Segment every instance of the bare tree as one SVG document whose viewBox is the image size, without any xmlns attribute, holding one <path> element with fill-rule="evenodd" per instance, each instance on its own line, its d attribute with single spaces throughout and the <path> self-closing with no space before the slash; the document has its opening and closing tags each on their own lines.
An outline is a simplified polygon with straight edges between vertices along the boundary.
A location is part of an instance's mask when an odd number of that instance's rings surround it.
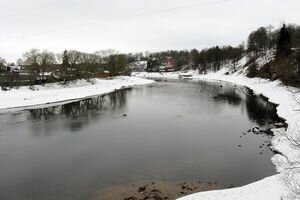
<svg viewBox="0 0 300 200">
<path fill-rule="evenodd" d="M 95 54 L 101 56 L 103 58 L 107 58 L 112 55 L 115 55 L 119 53 L 117 50 L 111 49 L 108 49 L 104 50 L 100 50 L 95 52 Z"/>
<path fill-rule="evenodd" d="M 69 59 L 70 69 L 68 71 L 69 75 L 68 73 L 69 79 L 73 79 L 76 77 L 74 76 L 79 76 L 80 74 L 79 66 L 78 66 L 80 62 L 81 59 L 80 56 L 81 53 L 77 51 L 73 50 L 69 50 L 67 54 Z"/>
<path fill-rule="evenodd" d="M 290 145 L 290 147 L 293 151 L 293 157 L 289 158 L 285 156 L 287 163 L 285 167 L 284 168 L 283 178 L 288 190 L 288 194 L 287 195 L 288 199 L 299 200 L 300 196 L 300 124 L 296 123 L 286 131 L 281 133 L 287 140 Z M 300 90 L 295 88 L 293 89 L 289 89 L 292 94 L 295 101 L 298 106 L 299 107 L 296 107 L 294 111 L 298 113 L 300 110 Z"/>
<path fill-rule="evenodd" d="M 126 55 L 124 54 L 115 54 L 117 55 L 112 55 L 109 57 L 108 66 L 113 76 L 116 76 L 120 74 L 120 73 L 124 73 L 126 69 L 127 64 L 128 64 Z"/>
<path fill-rule="evenodd" d="M 55 69 L 54 64 L 56 64 L 56 58 L 54 53 L 50 52 L 47 50 L 43 50 L 40 54 L 39 63 L 41 67 L 40 76 L 41 76 L 41 80 L 46 80 L 45 76 L 45 72 L 54 71 Z"/>
<path fill-rule="evenodd" d="M 24 63 L 24 61 L 20 58 L 18 58 L 17 61 L 17 65 L 22 66 Z"/>
<path fill-rule="evenodd" d="M 6 61 L 5 59 L 0 57 L 0 70 L 3 69 L 4 65 L 5 67 Z"/>
<path fill-rule="evenodd" d="M 289 158 L 286 155 L 287 164 L 284 168 L 283 177 L 283 179 L 287 187 L 288 191 L 287 195 L 286 195 L 288 199 L 294 200 L 298 200 L 300 196 L 300 158 Z M 285 133 L 284 134 L 287 139 L 291 145 L 291 147 L 296 153 L 300 151 L 300 134 L 299 125 L 296 125 L 293 129 L 293 136 L 291 136 Z"/>
<path fill-rule="evenodd" d="M 32 49 L 23 54 L 23 64 L 26 65 L 26 70 L 28 71 L 29 75 L 29 77 L 30 85 L 34 85 L 37 78 L 39 74 L 39 66 L 40 50 L 36 49 Z"/>
<path fill-rule="evenodd" d="M 30 51 L 26 52 L 23 54 L 24 62 L 25 65 L 38 65 L 40 56 L 40 50 L 36 49 L 31 49 Z"/>
<path fill-rule="evenodd" d="M 35 84 L 34 83 L 38 78 L 41 82 L 45 82 L 45 72 L 48 71 L 53 71 L 54 69 L 54 65 L 56 62 L 55 54 L 46 50 L 41 51 L 37 49 L 32 49 L 29 51 L 24 53 L 23 56 L 23 62 L 26 66 L 31 78 L 31 84 Z"/>
</svg>

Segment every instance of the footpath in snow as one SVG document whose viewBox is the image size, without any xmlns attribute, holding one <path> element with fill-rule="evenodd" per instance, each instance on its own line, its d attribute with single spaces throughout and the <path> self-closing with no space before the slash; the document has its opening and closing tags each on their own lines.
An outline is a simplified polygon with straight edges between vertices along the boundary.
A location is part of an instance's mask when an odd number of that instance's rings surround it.
<svg viewBox="0 0 300 200">
<path fill-rule="evenodd" d="M 23 86 L 17 89 L 12 89 L 8 91 L 0 90 L 0 111 L 6 111 L 9 109 L 21 108 L 35 106 L 40 105 L 51 104 L 59 102 L 65 102 L 78 100 L 94 96 L 106 94 L 114 91 L 120 89 L 137 85 L 141 85 L 153 83 L 155 81 L 135 77 L 121 76 L 109 80 L 99 79 L 93 79 L 89 82 L 85 80 L 77 80 L 65 85 L 59 83 L 55 83 L 47 84 L 43 86 L 34 86 L 34 90 L 27 87 Z"/>
<path fill-rule="evenodd" d="M 278 129 L 273 129 L 274 135 L 275 135 L 272 140 L 273 149 L 281 153 L 273 156 L 272 161 L 275 164 L 278 174 L 248 185 L 241 187 L 216 191 L 202 192 L 190 195 L 179 199 L 180 200 L 231 200 L 235 199 L 240 200 L 280 200 L 287 195 L 287 191 L 286 182 L 282 181 L 286 175 L 285 170 L 292 163 L 299 163 L 300 159 L 300 154 L 299 149 L 295 149 L 291 144 L 285 135 L 295 138 L 300 138 L 300 116 L 299 93 L 293 93 L 298 90 L 296 88 L 283 86 L 280 81 L 270 81 L 258 78 L 247 78 L 244 73 L 238 72 L 232 74 L 228 73 L 228 69 L 224 68 L 219 71 L 214 73 L 209 73 L 205 75 L 200 75 L 195 71 L 191 71 L 184 73 L 179 72 L 163 73 L 151 73 L 141 72 L 133 74 L 138 77 L 149 78 L 174 79 L 178 79 L 181 77 L 186 77 L 191 80 L 222 81 L 229 82 L 238 85 L 245 86 L 253 90 L 255 94 L 261 94 L 268 98 L 269 101 L 278 105 L 277 110 L 278 115 L 286 120 L 288 126 L 288 130 Z M 293 176 L 294 180 L 289 180 L 290 182 L 294 181 L 300 183 L 299 177 Z M 225 75 L 226 72 L 229 75 Z"/>
</svg>

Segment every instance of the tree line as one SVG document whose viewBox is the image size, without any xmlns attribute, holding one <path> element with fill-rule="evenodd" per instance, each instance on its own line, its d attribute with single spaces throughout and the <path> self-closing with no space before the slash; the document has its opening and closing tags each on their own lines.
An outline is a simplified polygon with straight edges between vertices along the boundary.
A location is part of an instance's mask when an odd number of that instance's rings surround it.
<svg viewBox="0 0 300 200">
<path fill-rule="evenodd" d="M 226 46 L 221 47 L 217 46 L 201 50 L 193 49 L 189 51 L 187 50 L 175 51 L 177 50 L 159 52 L 153 53 L 150 56 L 148 60 L 147 71 L 157 71 L 157 66 L 163 64 L 166 57 L 172 57 L 175 62 L 175 69 L 178 70 L 190 68 L 193 69 L 198 69 L 202 73 L 206 73 L 208 69 L 215 71 L 219 70 L 221 66 L 225 64 L 230 62 L 234 63 L 238 61 L 241 57 L 243 53 L 244 49 L 243 45 L 239 45 L 238 47 Z"/>
<path fill-rule="evenodd" d="M 212 71 L 216 71 L 220 70 L 220 67 L 226 65 L 232 67 L 234 72 L 238 61 L 244 56 L 248 55 L 248 62 L 246 65 L 248 68 L 248 77 L 255 77 L 257 76 L 273 80 L 278 79 L 282 80 L 286 84 L 300 86 L 300 49 L 300 26 L 292 24 L 284 25 L 277 29 L 270 25 L 265 27 L 261 27 L 251 32 L 248 37 L 246 44 L 241 44 L 235 47 L 229 46 L 216 46 L 200 50 L 195 49 L 179 51 L 167 51 L 152 53 L 148 59 L 147 68 L 148 72 L 158 71 L 158 66 L 164 64 L 164 57 L 172 57 L 176 63 L 175 67 L 177 70 L 192 69 L 198 69 L 200 73 L 207 73 L 208 70 Z M 263 66 L 258 66 L 257 58 L 262 57 L 266 57 L 267 52 L 275 52 L 274 58 L 268 63 Z"/>
<path fill-rule="evenodd" d="M 253 57 L 250 59 L 248 69 L 247 77 L 260 77 L 273 80 L 280 79 L 284 83 L 288 85 L 300 86 L 300 26 L 290 24 L 288 25 L 283 24 L 282 28 L 274 29 L 270 26 L 266 27 L 261 27 L 254 31 L 249 34 L 248 40 L 248 44 L 247 53 Z M 255 61 L 258 56 L 264 56 L 269 50 L 274 50 L 274 58 L 269 62 L 262 66 L 258 66 L 258 65 Z"/>
<path fill-rule="evenodd" d="M 257 54 L 261 53 L 259 52 L 264 52 L 269 49 L 276 48 L 278 47 L 278 43 L 282 35 L 288 33 L 288 34 L 289 35 L 284 37 L 289 37 L 289 48 L 296 48 L 300 46 L 300 26 L 298 26 L 294 24 L 288 24 L 287 27 L 284 23 L 283 27 L 282 27 L 278 29 L 274 29 L 274 27 L 270 25 L 265 27 L 261 27 L 254 31 L 250 33 L 250 34 L 247 41 L 247 52 L 254 52 Z M 284 29 L 284 33 L 282 32 Z"/>
<path fill-rule="evenodd" d="M 104 72 L 107 72 L 106 76 L 114 76 L 127 74 L 127 55 L 119 53 L 114 50 L 104 50 L 93 53 L 86 53 L 74 50 L 65 50 L 63 53 L 57 54 L 47 50 L 31 49 L 23 54 L 22 58 L 17 60 L 17 64 L 23 67 L 22 74 L 16 73 L 6 73 L 4 79 L 8 82 L 18 82 L 20 76 L 26 77 L 28 84 L 30 85 L 61 81 L 65 83 L 77 79 L 87 79 L 102 76 Z"/>
<path fill-rule="evenodd" d="M 94 77 L 99 77 L 103 72 L 108 71 L 111 76 L 116 76 L 122 74 L 128 74 L 131 72 L 127 67 L 129 63 L 133 63 L 137 61 L 147 61 L 147 71 L 158 71 L 160 66 L 166 64 L 166 58 L 171 58 L 174 62 L 174 66 L 175 70 L 196 69 L 201 73 L 207 73 L 208 70 L 212 71 L 216 71 L 220 70 L 221 66 L 231 66 L 234 70 L 238 62 L 243 56 L 248 55 L 250 58 L 247 64 L 248 68 L 248 76 L 251 77 L 259 76 L 264 78 L 279 79 L 288 84 L 291 80 L 297 83 L 300 72 L 300 53 L 298 48 L 300 45 L 300 26 L 289 24 L 276 29 L 272 26 L 261 27 L 251 32 L 248 37 L 246 44 L 241 44 L 237 46 L 216 46 L 199 50 L 195 49 L 189 50 L 173 50 L 150 53 L 150 52 L 122 54 L 114 50 L 108 50 L 98 51 L 94 53 L 86 53 L 74 50 L 66 50 L 60 54 L 56 54 L 47 50 L 32 49 L 24 53 L 22 58 L 17 61 L 18 64 L 25 67 L 31 85 L 37 83 L 37 81 L 44 83 L 45 82 L 61 81 L 66 82 L 77 79 L 83 78 L 88 79 Z M 269 51 L 276 51 L 276 58 L 269 63 L 261 67 L 257 66 L 256 59 L 260 56 L 264 56 Z M 7 81 L 19 80 L 17 75 L 8 74 Z M 5 60 L 0 58 L 0 69 L 5 65 Z M 50 71 L 53 76 L 48 76 Z"/>
</svg>

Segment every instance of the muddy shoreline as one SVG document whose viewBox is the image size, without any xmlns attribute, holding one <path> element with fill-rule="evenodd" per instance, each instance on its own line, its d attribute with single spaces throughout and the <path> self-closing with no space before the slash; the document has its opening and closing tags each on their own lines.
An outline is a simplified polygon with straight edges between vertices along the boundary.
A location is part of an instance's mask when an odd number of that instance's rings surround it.
<svg viewBox="0 0 300 200">
<path fill-rule="evenodd" d="M 96 192 L 92 197 L 91 200 L 171 200 L 197 192 L 213 190 L 220 189 L 224 189 L 224 187 L 216 182 L 196 181 L 170 181 L 161 180 L 157 181 L 141 181 L 132 183 L 125 185 L 117 185 L 105 188 Z"/>
</svg>

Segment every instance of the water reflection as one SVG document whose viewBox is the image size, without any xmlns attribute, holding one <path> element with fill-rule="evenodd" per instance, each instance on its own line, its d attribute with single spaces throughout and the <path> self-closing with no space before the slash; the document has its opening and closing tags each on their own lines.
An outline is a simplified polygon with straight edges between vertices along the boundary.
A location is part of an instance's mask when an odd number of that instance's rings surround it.
<svg viewBox="0 0 300 200">
<path fill-rule="evenodd" d="M 276 112 L 276 106 L 259 97 L 251 95 L 248 95 L 248 96 L 245 103 L 246 104 L 247 112 L 249 119 L 256 122 L 257 124 L 261 126 L 265 126 L 274 121 L 281 121 L 278 116 Z"/>
<path fill-rule="evenodd" d="M 52 132 L 55 132 L 55 127 L 48 127 L 47 121 L 55 120 L 60 119 L 66 119 L 66 120 L 63 126 L 68 128 L 72 131 L 78 131 L 80 130 L 93 121 L 98 120 L 106 112 L 112 113 L 117 110 L 123 110 L 126 108 L 127 98 L 128 93 L 130 93 L 131 89 L 126 89 L 118 91 L 102 96 L 100 96 L 66 104 L 57 106 L 44 108 L 35 109 L 31 109 L 27 112 L 29 113 L 28 118 L 29 120 L 45 124 L 41 127 L 47 127 L 45 131 L 41 131 L 39 126 L 32 126 L 32 134 L 36 136 L 41 136 L 41 134 L 51 135 Z"/>
<path fill-rule="evenodd" d="M 248 89 L 244 87 L 234 87 L 222 84 L 214 84 L 200 81 L 199 84 L 206 87 L 210 88 L 210 94 L 216 94 L 212 98 L 218 102 L 225 102 L 233 106 L 237 107 L 241 107 L 241 109 L 245 109 L 248 116 L 250 120 L 256 123 L 260 126 L 267 126 L 275 121 L 283 121 L 278 116 L 276 112 L 276 105 L 272 104 L 262 97 L 255 95 Z M 215 86 L 212 87 L 208 87 L 208 84 Z"/>
<path fill-rule="evenodd" d="M 236 106 L 239 106 L 240 105 L 242 101 L 242 96 L 241 98 L 239 91 L 238 93 L 236 88 L 233 89 L 229 90 L 226 90 L 221 93 L 218 94 L 213 98 L 217 101 L 225 101 L 229 104 Z"/>
<path fill-rule="evenodd" d="M 42 121 L 53 120 L 60 118 L 66 118 L 70 120 L 68 126 L 72 132 L 80 130 L 92 120 L 100 119 L 99 118 L 103 112 L 107 111 L 111 112 L 124 109 L 126 106 L 128 96 L 133 89 L 128 89 L 120 90 L 107 95 L 83 100 L 58 106 L 29 110 L 30 115 L 27 119 L 37 121 L 38 120 Z M 201 87 L 195 87 L 196 93 L 200 93 L 202 95 L 206 95 L 209 99 L 213 99 L 216 103 L 213 108 L 216 113 L 216 109 L 220 112 L 222 110 L 217 109 L 222 103 L 226 103 L 230 106 L 242 108 L 241 109 L 243 113 L 245 110 L 250 120 L 261 126 L 268 126 L 273 121 L 282 121 L 278 116 L 276 112 L 276 106 L 270 103 L 261 97 L 254 95 L 245 88 L 243 87 L 233 87 L 230 85 L 222 83 L 212 83 L 203 81 L 199 81 L 197 84 Z M 166 83 L 161 83 L 155 86 L 148 86 L 151 90 L 147 89 L 147 96 L 158 95 L 154 93 L 152 95 L 152 89 L 157 90 L 157 88 L 168 88 L 170 91 L 170 84 Z"/>
<path fill-rule="evenodd" d="M 103 110 L 114 110 L 122 108 L 126 105 L 126 96 L 130 89 L 125 89 L 127 90 L 122 90 L 118 91 L 102 96 L 87 99 L 58 106 L 50 107 L 46 108 L 34 109 L 29 110 L 30 115 L 32 119 L 38 119 L 42 120 L 43 119 L 48 120 L 52 118 L 56 115 L 74 118 L 85 116 L 93 115 L 98 113 Z"/>
</svg>

